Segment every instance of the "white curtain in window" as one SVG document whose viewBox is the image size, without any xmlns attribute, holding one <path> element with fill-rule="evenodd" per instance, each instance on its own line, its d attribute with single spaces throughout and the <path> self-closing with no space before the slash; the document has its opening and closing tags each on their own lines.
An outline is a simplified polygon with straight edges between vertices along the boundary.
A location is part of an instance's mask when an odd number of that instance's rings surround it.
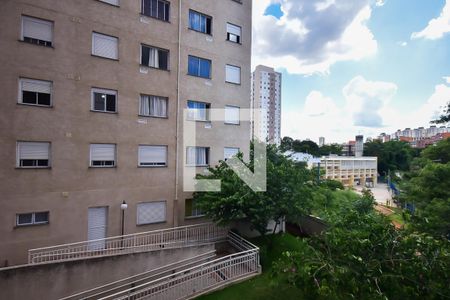
<svg viewBox="0 0 450 300">
<path fill-rule="evenodd" d="M 159 54 L 157 49 L 153 48 L 149 48 L 149 65 L 150 67 L 159 68 Z"/>
<path fill-rule="evenodd" d="M 52 22 L 34 18 L 22 16 L 22 33 L 23 37 L 33 38 L 36 39 L 51 42 L 53 35 L 53 24 Z"/>
<path fill-rule="evenodd" d="M 196 163 L 196 152 L 195 147 L 187 147 L 186 154 L 186 164 L 191 165 L 195 165 Z"/>
<path fill-rule="evenodd" d="M 194 101 L 190 101 L 188 105 L 189 105 L 188 118 L 192 120 L 207 120 L 207 112 L 206 107 L 207 107 L 206 103 L 198 102 Z"/>
<path fill-rule="evenodd" d="M 229 65 L 226 65 L 226 81 L 232 83 L 240 84 L 241 83 L 240 72 L 240 67 L 233 66 Z"/>
<path fill-rule="evenodd" d="M 137 206 L 137 224 L 140 225 L 155 223 L 166 222 L 166 201 L 158 201 L 160 202 L 155 202 L 139 203 Z"/>
<path fill-rule="evenodd" d="M 112 144 L 90 144 L 91 161 L 115 161 L 115 159 L 116 145 Z"/>
<path fill-rule="evenodd" d="M 142 165 L 150 164 L 157 165 L 162 165 L 166 164 L 167 160 L 167 147 L 165 146 L 139 146 L 139 164 Z"/>
<path fill-rule="evenodd" d="M 105 57 L 113 59 L 118 59 L 118 38 L 110 36 L 97 33 L 93 33 L 92 38 L 92 54 L 98 56 Z"/>
<path fill-rule="evenodd" d="M 19 158 L 22 159 L 44 160 L 48 160 L 49 159 L 49 155 L 50 143 L 42 142 L 19 142 L 18 145 Z"/>
<path fill-rule="evenodd" d="M 167 117 L 167 99 L 162 97 L 143 95 L 141 97 L 140 106 L 140 110 L 139 114 L 142 115 L 146 116 L 150 116 Z"/>
<path fill-rule="evenodd" d="M 203 147 L 196 147 L 196 165 L 206 165 L 207 163 L 207 148 Z"/>
</svg>

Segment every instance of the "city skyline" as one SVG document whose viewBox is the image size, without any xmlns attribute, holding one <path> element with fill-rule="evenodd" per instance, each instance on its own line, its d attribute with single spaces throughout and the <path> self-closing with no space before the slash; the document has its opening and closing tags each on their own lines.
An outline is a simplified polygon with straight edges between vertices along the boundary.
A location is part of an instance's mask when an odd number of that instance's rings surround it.
<svg viewBox="0 0 450 300">
<path fill-rule="evenodd" d="M 254 1 L 253 20 L 253 42 L 252 67 L 261 64 L 273 67 L 283 75 L 282 98 L 282 136 L 317 141 L 320 136 L 325 136 L 328 143 L 352 140 L 355 135 L 362 134 L 366 137 L 376 137 L 382 132 L 394 132 L 400 128 L 429 127 L 431 120 L 437 116 L 450 97 L 450 63 L 446 57 L 450 47 L 450 41 L 447 34 L 450 30 L 450 1 L 396 1 L 366 0 L 356 3 L 343 0 L 312 1 L 274 0 Z"/>
</svg>

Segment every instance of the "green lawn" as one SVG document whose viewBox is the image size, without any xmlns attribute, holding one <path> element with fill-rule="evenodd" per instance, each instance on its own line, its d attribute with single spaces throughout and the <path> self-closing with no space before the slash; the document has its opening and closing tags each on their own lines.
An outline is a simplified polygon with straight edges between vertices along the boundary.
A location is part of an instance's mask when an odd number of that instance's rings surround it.
<svg viewBox="0 0 450 300">
<path fill-rule="evenodd" d="M 299 290 L 285 283 L 280 283 L 275 286 L 273 280 L 270 276 L 272 262 L 280 258 L 283 252 L 295 250 L 300 247 L 300 240 L 292 235 L 287 234 L 277 235 L 264 238 L 259 238 L 250 240 L 261 248 L 261 262 L 263 270 L 263 274 L 244 282 L 240 283 L 219 291 L 197 298 L 203 300 L 231 300 L 236 299 L 244 300 L 279 299 L 303 299 Z M 271 246 L 269 246 L 269 239 L 273 240 Z"/>
</svg>

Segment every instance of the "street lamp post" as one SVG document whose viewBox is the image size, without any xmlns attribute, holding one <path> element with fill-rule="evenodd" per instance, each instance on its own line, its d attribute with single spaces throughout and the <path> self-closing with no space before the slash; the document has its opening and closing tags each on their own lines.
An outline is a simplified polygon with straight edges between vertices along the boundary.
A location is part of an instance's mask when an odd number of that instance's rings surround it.
<svg viewBox="0 0 450 300">
<path fill-rule="evenodd" d="M 124 200 L 120 207 L 122 213 L 121 224 L 121 241 L 122 247 L 123 249 L 123 245 L 124 227 L 125 223 L 124 221 L 125 215 L 125 211 L 128 207 L 128 205 L 125 200 Z"/>
</svg>

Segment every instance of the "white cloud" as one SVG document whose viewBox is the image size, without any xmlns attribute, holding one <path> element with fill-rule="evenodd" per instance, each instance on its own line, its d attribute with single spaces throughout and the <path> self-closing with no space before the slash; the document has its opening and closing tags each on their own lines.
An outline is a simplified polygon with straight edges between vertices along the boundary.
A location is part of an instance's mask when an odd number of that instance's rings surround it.
<svg viewBox="0 0 450 300">
<path fill-rule="evenodd" d="M 339 61 L 359 60 L 375 54 L 377 50 L 377 43 L 372 33 L 366 25 L 371 16 L 373 0 L 323 0 L 319 2 L 308 0 L 259 0 L 254 2 L 253 31 L 253 66 L 263 64 L 285 69 L 290 73 L 304 74 L 309 75 L 315 73 L 327 73 L 332 65 Z M 264 16 L 265 9 L 272 3 L 279 3 L 284 14 L 279 20 L 271 15 Z"/>
<path fill-rule="evenodd" d="M 408 43 L 404 41 L 401 41 L 397 42 L 397 45 L 404 47 L 405 47 L 409 44 Z"/>
<path fill-rule="evenodd" d="M 379 7 L 386 5 L 385 4 L 385 0 L 376 0 L 376 1 L 375 5 Z"/>
<path fill-rule="evenodd" d="M 348 82 L 343 89 L 344 104 L 337 104 L 335 100 L 319 91 L 311 91 L 307 96 L 304 107 L 283 111 L 282 118 L 282 135 L 302 139 L 309 138 L 317 142 L 320 136 L 326 137 L 326 142 L 342 142 L 354 139 L 355 135 L 362 134 L 366 137 L 377 137 L 381 132 L 392 133 L 398 129 L 413 128 L 430 125 L 430 121 L 438 118 L 450 98 L 450 77 L 444 77 L 447 83 L 436 85 L 433 93 L 423 105 L 413 108 L 405 106 L 400 109 L 394 108 L 393 102 L 398 88 L 394 83 L 379 81 L 370 81 L 361 76 L 357 76 Z"/>
<path fill-rule="evenodd" d="M 421 31 L 412 33 L 411 39 L 417 39 L 422 38 L 434 40 L 442 38 L 446 33 L 450 32 L 450 0 L 446 0 L 446 3 L 439 17 L 433 19 L 429 21 L 428 25 Z"/>
</svg>

